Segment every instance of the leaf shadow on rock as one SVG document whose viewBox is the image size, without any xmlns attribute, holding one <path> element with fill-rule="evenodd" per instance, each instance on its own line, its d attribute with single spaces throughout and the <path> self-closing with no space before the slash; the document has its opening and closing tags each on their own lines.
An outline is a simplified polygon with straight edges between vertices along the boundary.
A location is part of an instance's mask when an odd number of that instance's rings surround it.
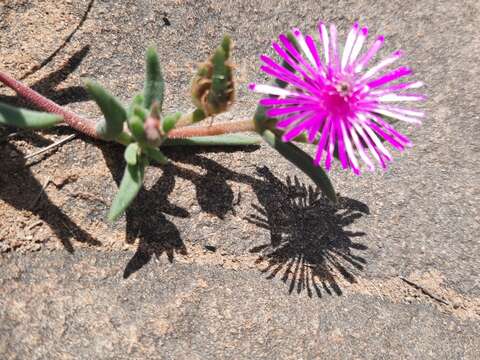
<svg viewBox="0 0 480 360">
<path fill-rule="evenodd" d="M 60 209 L 50 201 L 43 191 L 42 187 L 29 168 L 37 163 L 40 159 L 32 161 L 27 165 L 23 155 L 14 145 L 4 142 L 13 131 L 24 140 L 38 147 L 48 146 L 52 141 L 34 132 L 26 130 L 19 131 L 13 128 L 2 127 L 2 136 L 0 142 L 0 146 L 4 147 L 0 154 L 0 160 L 4 167 L 0 175 L 0 198 L 17 209 L 30 211 L 40 217 L 54 232 L 68 252 L 73 253 L 74 249 L 71 241 L 74 237 L 79 241 L 88 243 L 92 245 L 100 245 L 100 242 L 78 226 Z M 68 78 L 79 66 L 90 50 L 90 46 L 86 45 L 76 52 L 58 69 L 33 84 L 31 88 L 61 105 L 90 100 L 83 86 L 74 86 L 59 90 L 55 88 Z M 17 96 L 0 95 L 0 101 L 15 106 L 34 108 L 29 103 Z M 56 127 L 44 131 L 58 133 L 71 133 L 71 129 L 64 127 Z"/>
<path fill-rule="evenodd" d="M 356 282 L 354 273 L 362 270 L 366 262 L 362 257 L 353 254 L 353 250 L 362 251 L 368 248 L 351 239 L 365 234 L 358 232 L 350 232 L 344 228 L 369 211 L 366 205 L 353 199 L 341 198 L 338 205 L 333 206 L 318 192 L 294 179 L 289 178 L 285 184 L 271 173 L 266 167 L 257 168 L 259 177 L 250 176 L 229 169 L 201 154 L 211 150 L 199 148 L 192 149 L 167 149 L 166 153 L 173 162 L 162 167 L 163 174 L 149 190 L 142 189 L 137 198 L 127 212 L 127 241 L 139 240 L 137 251 L 126 266 L 124 277 L 128 277 L 148 263 L 153 257 L 166 253 L 170 262 L 176 253 L 186 254 L 186 247 L 175 224 L 166 218 L 165 214 L 184 218 L 189 216 L 188 211 L 171 204 L 168 199 L 173 190 L 176 176 L 189 181 L 194 185 L 198 204 L 202 210 L 223 219 L 230 212 L 234 213 L 234 193 L 228 181 L 250 185 L 262 206 L 253 205 L 258 213 L 245 219 L 271 232 L 271 242 L 250 250 L 259 255 L 257 263 L 267 263 L 264 271 L 271 279 L 284 269 L 285 282 L 290 279 L 290 292 L 305 290 L 312 296 L 312 289 L 321 297 L 320 286 L 328 293 L 342 294 L 334 276 L 340 275 L 350 282 Z M 106 160 L 117 183 L 122 179 L 124 163 L 118 151 L 117 160 Z M 212 151 L 224 152 L 240 149 L 216 149 Z M 112 151 L 105 151 L 106 158 L 111 157 Z M 254 150 L 259 147 L 251 147 L 243 150 Z"/>
<path fill-rule="evenodd" d="M 355 274 L 363 270 L 367 260 L 353 252 L 368 250 L 366 246 L 351 239 L 365 235 L 363 232 L 353 232 L 345 229 L 357 219 L 370 212 L 368 207 L 359 201 L 339 196 L 338 204 L 331 204 L 319 191 L 299 182 L 298 178 L 287 177 L 286 183 L 281 182 L 266 168 L 259 168 L 259 173 L 265 181 L 261 188 L 257 188 L 256 193 L 261 206 L 253 205 L 257 213 L 248 216 L 247 221 L 268 230 L 271 238 L 269 243 L 250 249 L 252 253 L 258 254 L 257 265 L 265 267 L 261 270 L 270 280 L 279 277 L 289 288 L 289 293 L 306 291 L 310 298 L 314 293 L 321 298 L 323 293 L 341 295 L 342 291 L 337 280 L 340 276 L 351 284 L 356 282 Z"/>
<path fill-rule="evenodd" d="M 86 242 L 92 245 L 100 245 L 99 241 L 95 239 L 88 233 L 82 229 L 48 198 L 44 191 L 43 186 L 35 177 L 30 168 L 31 164 L 27 165 L 23 155 L 12 143 L 0 144 L 0 162 L 3 166 L 0 176 L 0 199 L 17 209 L 21 211 L 26 210 L 36 215 L 50 227 L 55 234 L 61 241 L 63 245 L 68 252 L 73 253 L 74 251 L 71 239 L 75 239 L 81 242 Z M 39 134 L 29 134 L 22 139 L 27 141 L 30 139 L 37 143 L 43 139 Z"/>
<path fill-rule="evenodd" d="M 166 215 L 182 218 L 191 216 L 187 210 L 171 203 L 168 198 L 175 186 L 175 178 L 179 177 L 192 182 L 196 190 L 196 197 L 200 207 L 204 211 L 223 219 L 228 212 L 233 210 L 234 193 L 226 181 L 235 178 L 240 175 L 225 168 L 214 161 L 197 154 L 202 152 L 202 148 L 190 149 L 168 149 L 166 152 L 171 159 L 178 162 L 198 166 L 206 171 L 205 173 L 196 171 L 171 162 L 161 167 L 163 175 L 148 189 L 142 188 L 134 201 L 128 208 L 126 212 L 126 241 L 132 243 L 138 238 L 138 246 L 134 255 L 126 265 L 123 276 L 127 278 L 150 262 L 153 257 L 159 257 L 164 253 L 171 263 L 176 253 L 187 255 L 187 250 L 179 231 L 175 224 L 168 219 Z M 125 166 L 122 149 L 117 144 L 104 144 L 100 146 L 107 165 L 115 182 L 119 185 L 122 178 Z M 241 148 L 245 151 L 251 151 L 258 148 L 258 146 L 249 146 L 220 150 L 222 152 L 237 151 Z M 212 149 L 203 149 L 210 153 L 218 150 Z"/>
<path fill-rule="evenodd" d="M 187 254 L 186 247 L 175 224 L 170 221 L 165 215 L 167 214 L 176 217 L 184 218 L 190 216 L 188 211 L 171 203 L 168 198 L 175 186 L 174 170 L 172 164 L 164 165 L 162 175 L 149 190 L 142 188 L 134 201 L 126 210 L 126 243 L 133 243 L 137 238 L 139 242 L 135 253 L 126 266 L 123 276 L 127 278 L 147 264 L 154 256 L 159 257 L 164 253 L 171 263 L 176 253 Z M 121 181 L 125 166 L 122 149 L 116 144 L 107 144 L 100 146 L 109 169 L 118 186 Z"/>
</svg>

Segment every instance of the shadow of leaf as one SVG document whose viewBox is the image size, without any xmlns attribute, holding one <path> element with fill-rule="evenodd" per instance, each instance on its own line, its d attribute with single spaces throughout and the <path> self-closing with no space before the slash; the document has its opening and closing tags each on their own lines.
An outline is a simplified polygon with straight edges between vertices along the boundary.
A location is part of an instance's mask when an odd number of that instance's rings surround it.
<svg viewBox="0 0 480 360">
<path fill-rule="evenodd" d="M 43 187 L 38 181 L 26 165 L 23 154 L 18 151 L 15 146 L 8 144 L 1 145 L 0 158 L 0 162 L 3 166 L 0 175 L 0 199 L 21 211 L 26 210 L 35 214 L 50 227 L 55 234 L 61 241 L 66 250 L 73 254 L 74 250 L 71 241 L 73 238 L 81 242 L 86 242 L 92 245 L 100 245 L 101 243 L 74 223 L 63 211 L 50 201 L 44 192 Z M 33 138 L 37 139 L 37 135 Z"/>
<path fill-rule="evenodd" d="M 76 102 L 88 101 L 89 97 L 83 86 L 74 86 L 59 90 L 55 90 L 57 86 L 64 81 L 76 70 L 88 53 L 90 49 L 89 45 L 86 45 L 70 57 L 61 67 L 50 74 L 34 83 L 31 88 L 46 97 L 60 105 L 64 105 Z M 32 108 L 30 104 L 17 96 L 0 95 L 0 102 L 4 102 L 14 106 Z"/>
<path fill-rule="evenodd" d="M 127 278 L 150 262 L 153 256 L 159 257 L 164 253 L 171 263 L 176 253 L 187 254 L 187 250 L 179 231 L 175 224 L 164 215 L 183 218 L 191 216 L 188 211 L 171 203 L 168 198 L 175 186 L 175 178 L 179 177 L 192 182 L 195 188 L 197 201 L 202 210 L 223 219 L 228 212 L 233 210 L 233 192 L 226 180 L 250 182 L 256 181 L 256 179 L 236 173 L 205 157 L 197 155 L 205 149 L 185 149 L 174 151 L 170 149 L 166 151 L 169 157 L 178 164 L 170 163 L 161 167 L 162 175 L 149 190 L 142 188 L 134 201 L 126 211 L 126 241 L 132 243 L 138 239 L 138 246 L 135 253 L 126 266 L 123 278 Z M 122 178 L 125 165 L 123 154 L 123 148 L 114 144 L 102 144 L 100 147 L 113 178 L 118 185 Z M 239 147 L 222 151 L 217 148 L 215 151 L 225 152 L 242 150 L 246 147 Z M 196 166 L 196 170 L 182 166 L 182 164 Z M 247 151 L 252 150 L 250 146 Z"/>
<path fill-rule="evenodd" d="M 148 263 L 153 256 L 159 257 L 164 253 L 171 263 L 176 253 L 186 255 L 187 251 L 177 227 L 165 215 L 184 218 L 190 216 L 188 211 L 171 203 L 168 198 L 175 185 L 175 167 L 171 164 L 162 167 L 163 172 L 161 176 L 149 190 L 142 188 L 137 197 L 126 211 L 126 241 L 131 244 L 138 238 L 138 246 L 134 255 L 126 265 L 123 276 L 127 278 Z M 103 144 L 101 148 L 108 167 L 117 185 L 120 183 L 125 165 L 120 146 L 113 144 Z"/>
<path fill-rule="evenodd" d="M 370 212 L 368 207 L 359 201 L 340 197 L 338 205 L 333 205 L 315 189 L 299 182 L 297 178 L 288 177 L 286 183 L 281 182 L 266 168 L 260 168 L 259 173 L 266 181 L 256 192 L 261 206 L 253 205 L 257 213 L 248 216 L 246 220 L 270 232 L 271 238 L 269 243 L 251 249 L 252 253 L 258 254 L 257 264 L 266 266 L 262 271 L 270 279 L 278 277 L 289 286 L 289 293 L 307 291 L 308 296 L 312 297 L 313 291 L 321 298 L 323 289 L 324 293 L 341 295 L 342 291 L 337 280 L 340 277 L 351 283 L 356 281 L 355 274 L 364 269 L 366 261 L 362 256 L 354 254 L 354 250 L 361 251 L 368 249 L 365 245 L 355 242 L 351 239 L 365 235 L 361 232 L 352 232 L 345 229 L 357 219 Z"/>
</svg>

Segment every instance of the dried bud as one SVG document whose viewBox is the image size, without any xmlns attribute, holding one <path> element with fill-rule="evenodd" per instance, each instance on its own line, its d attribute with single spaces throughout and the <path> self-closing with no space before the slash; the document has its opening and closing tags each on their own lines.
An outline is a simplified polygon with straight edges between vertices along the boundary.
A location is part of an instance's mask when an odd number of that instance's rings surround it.
<svg viewBox="0 0 480 360">
<path fill-rule="evenodd" d="M 192 85 L 192 93 L 193 103 L 204 112 L 206 116 L 209 116 L 221 113 L 227 110 L 233 102 L 234 98 L 234 85 L 232 77 L 232 71 L 233 67 L 229 60 L 231 42 L 229 38 L 225 37 L 222 42 L 221 46 L 218 47 L 213 55 L 205 62 L 200 65 Z"/>
</svg>

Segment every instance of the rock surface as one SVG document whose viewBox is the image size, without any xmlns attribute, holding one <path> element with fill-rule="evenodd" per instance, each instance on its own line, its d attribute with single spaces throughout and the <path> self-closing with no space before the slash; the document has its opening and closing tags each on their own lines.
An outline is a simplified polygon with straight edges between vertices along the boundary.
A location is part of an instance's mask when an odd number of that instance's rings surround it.
<svg viewBox="0 0 480 360">
<path fill-rule="evenodd" d="M 310 186 L 310 182 L 267 146 L 245 149 L 170 149 L 171 164 L 163 168 L 149 167 L 145 188 L 125 217 L 112 226 L 105 218 L 124 167 L 121 146 L 93 142 L 81 136 L 57 149 L 26 161 L 23 157 L 71 133 L 65 128 L 36 134 L 0 129 L 0 218 L 0 353 L 5 359 L 82 358 L 242 359 L 393 358 L 478 358 L 480 354 L 479 207 L 480 195 L 478 161 L 480 128 L 479 79 L 480 38 L 477 27 L 480 5 L 475 1 L 338 1 L 219 2 L 215 1 L 6 1 L 0 5 L 0 66 L 44 94 L 75 111 L 95 118 L 100 115 L 81 87 L 83 78 L 94 78 L 125 101 L 142 88 L 144 49 L 150 42 L 158 47 L 167 79 L 166 112 L 192 109 L 188 96 L 190 81 L 196 63 L 203 60 L 226 32 L 234 37 L 238 103 L 222 119 L 249 117 L 258 98 L 246 90 L 246 83 L 264 78 L 258 71 L 258 54 L 271 51 L 268 45 L 277 35 L 295 25 L 312 33 L 318 19 L 335 22 L 343 36 L 355 19 L 370 26 L 370 34 L 386 34 L 384 55 L 400 47 L 407 52 L 406 62 L 427 85 L 426 122 L 419 128 L 402 127 L 416 145 L 397 159 L 387 173 L 366 174 L 359 178 L 335 168 L 331 177 L 342 199 L 338 208 L 330 207 Z M 22 104 L 7 90 L 1 89 L 0 101 Z"/>
</svg>

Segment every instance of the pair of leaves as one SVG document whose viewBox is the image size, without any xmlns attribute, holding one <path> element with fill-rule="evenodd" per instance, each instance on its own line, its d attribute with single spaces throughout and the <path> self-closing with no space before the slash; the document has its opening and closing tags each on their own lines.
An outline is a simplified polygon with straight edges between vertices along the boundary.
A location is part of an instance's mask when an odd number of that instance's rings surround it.
<svg viewBox="0 0 480 360">
<path fill-rule="evenodd" d="M 131 111 L 127 111 L 118 99 L 100 85 L 92 81 L 86 81 L 86 88 L 87 91 L 100 108 L 104 117 L 97 126 L 97 132 L 104 140 L 115 140 L 123 131 L 124 123 L 131 115 Z M 146 76 L 143 93 L 133 99 L 132 106 L 139 105 L 144 109 L 150 109 L 155 103 L 160 112 L 163 104 L 165 86 L 158 56 L 154 48 L 150 47 L 147 51 L 146 58 Z"/>
<path fill-rule="evenodd" d="M 86 84 L 87 91 L 100 108 L 104 117 L 97 126 L 97 132 L 104 140 L 116 140 L 127 145 L 124 155 L 126 162 L 126 169 L 119 188 L 111 207 L 108 217 L 112 222 L 121 216 L 137 195 L 142 186 L 145 169 L 149 158 L 161 164 L 165 164 L 168 160 L 160 150 L 149 145 L 145 138 L 144 120 L 155 111 L 154 115 L 159 117 L 163 103 L 165 86 L 159 60 L 155 49 L 151 47 L 147 50 L 146 59 L 146 75 L 143 92 L 134 97 L 127 111 L 118 99 L 100 85 L 89 80 Z M 181 114 L 174 114 L 165 118 L 164 127 L 168 131 L 172 129 Z M 123 131 L 126 122 L 132 136 Z"/>
<path fill-rule="evenodd" d="M 14 107 L 1 103 L 0 104 L 0 124 L 22 128 L 41 129 L 50 127 L 62 121 L 63 117 L 58 115 L 34 111 Z"/>
<path fill-rule="evenodd" d="M 151 46 L 147 51 L 146 57 L 145 78 L 143 92 L 134 97 L 127 111 L 119 102 L 109 100 L 106 105 L 110 106 L 110 111 L 105 111 L 97 100 L 104 115 L 106 123 L 113 123 L 114 132 L 110 134 L 106 133 L 116 139 L 123 131 L 123 123 L 127 121 L 128 126 L 136 142 L 128 144 L 124 155 L 127 165 L 118 192 L 113 201 L 108 216 L 110 222 L 118 219 L 125 211 L 135 198 L 142 187 L 145 169 L 150 159 L 162 164 L 168 163 L 168 159 L 161 151 L 154 147 L 150 146 L 146 140 L 144 125 L 145 119 L 152 114 L 159 117 L 163 104 L 165 89 L 165 84 L 157 53 Z M 181 114 L 166 116 L 163 122 L 163 127 L 166 133 L 175 127 L 176 122 Z"/>
<path fill-rule="evenodd" d="M 229 60 L 232 43 L 229 36 L 225 36 L 220 44 L 206 62 L 200 63 L 197 73 L 192 82 L 192 100 L 198 111 L 188 118 L 188 122 L 193 123 L 202 120 L 206 117 L 215 115 L 226 111 L 232 103 L 234 98 L 234 84 L 232 78 L 232 65 Z"/>
</svg>

